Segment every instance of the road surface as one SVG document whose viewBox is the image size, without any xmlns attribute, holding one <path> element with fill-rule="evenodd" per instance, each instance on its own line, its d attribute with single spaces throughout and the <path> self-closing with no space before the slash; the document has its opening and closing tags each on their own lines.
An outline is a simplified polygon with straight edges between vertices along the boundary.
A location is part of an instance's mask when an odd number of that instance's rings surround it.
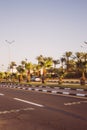
<svg viewBox="0 0 87 130">
<path fill-rule="evenodd" d="M 2 87 L 0 87 L 0 130 L 87 130 L 87 97 L 78 97 L 69 95 L 51 94 L 43 92 L 30 91 L 21 89 Z"/>
</svg>

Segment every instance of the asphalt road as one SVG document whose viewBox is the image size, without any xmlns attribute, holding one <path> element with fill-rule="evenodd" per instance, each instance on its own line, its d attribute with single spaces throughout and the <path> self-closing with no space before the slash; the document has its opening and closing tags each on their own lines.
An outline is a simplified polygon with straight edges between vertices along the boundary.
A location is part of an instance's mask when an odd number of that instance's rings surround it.
<svg viewBox="0 0 87 130">
<path fill-rule="evenodd" d="M 33 91 L 21 90 L 14 88 L 15 89 L 9 88 L 0 87 L 0 130 L 87 130 L 87 97 L 77 97 L 69 95 L 55 95 L 47 93 L 44 92 L 44 93 Z"/>
</svg>

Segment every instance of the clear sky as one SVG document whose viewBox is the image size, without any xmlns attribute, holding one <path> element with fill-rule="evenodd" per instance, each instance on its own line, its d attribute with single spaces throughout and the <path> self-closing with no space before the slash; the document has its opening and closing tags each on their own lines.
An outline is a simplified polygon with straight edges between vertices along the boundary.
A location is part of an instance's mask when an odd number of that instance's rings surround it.
<svg viewBox="0 0 87 130">
<path fill-rule="evenodd" d="M 87 40 L 87 0 L 0 0 L 0 69 L 5 69 L 8 65 L 9 64 L 9 59 L 11 60 L 10 61 L 14 61 L 19 64 L 20 62 L 26 58 L 33 63 L 37 63 L 36 58 L 38 56 L 41 54 L 44 56 L 49 56 L 55 58 L 53 59 L 58 59 L 67 51 L 77 52 L 78 51 L 86 51 L 87 47 L 81 48 L 81 45 L 83 45 L 85 40 Z M 5 40 L 9 41 L 10 42 L 14 40 L 16 41 L 11 44 L 7 43 Z M 9 56 L 9 49 L 11 50 L 10 55 L 10 59 Z M 2 68 L 2 64 L 5 66 Z"/>
</svg>

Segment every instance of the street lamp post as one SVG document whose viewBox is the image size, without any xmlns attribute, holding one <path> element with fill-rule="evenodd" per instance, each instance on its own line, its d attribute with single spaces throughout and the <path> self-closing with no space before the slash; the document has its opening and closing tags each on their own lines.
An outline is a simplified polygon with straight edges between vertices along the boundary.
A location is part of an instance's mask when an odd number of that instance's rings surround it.
<svg viewBox="0 0 87 130">
<path fill-rule="evenodd" d="M 9 51 L 8 49 L 9 56 L 9 60 L 8 69 L 10 69 L 11 56 L 11 50 L 10 45 L 15 42 L 15 40 L 11 41 L 5 40 L 6 44 L 7 42 L 9 46 L 8 47 Z"/>
<path fill-rule="evenodd" d="M 87 45 L 87 41 L 84 41 L 85 45 Z M 86 73 L 87 71 L 87 62 L 86 64 Z M 87 52 L 87 51 L 86 50 L 86 52 Z M 86 55 L 87 57 L 87 54 Z"/>
<path fill-rule="evenodd" d="M 87 58 L 87 53 L 85 53 L 85 66 L 83 71 L 82 72 L 82 77 L 80 79 L 80 83 L 81 85 L 85 85 L 85 81 L 86 77 L 85 79 L 85 74 L 87 71 L 87 61 L 86 56 Z M 84 44 L 87 45 L 87 41 L 84 41 Z M 83 45 L 80 47 L 85 48 Z"/>
<path fill-rule="evenodd" d="M 87 41 L 84 41 L 85 44 L 87 44 Z"/>
<path fill-rule="evenodd" d="M 87 45 L 87 41 L 84 41 L 84 44 Z M 86 49 L 87 49 L 87 48 L 86 47 Z"/>
</svg>

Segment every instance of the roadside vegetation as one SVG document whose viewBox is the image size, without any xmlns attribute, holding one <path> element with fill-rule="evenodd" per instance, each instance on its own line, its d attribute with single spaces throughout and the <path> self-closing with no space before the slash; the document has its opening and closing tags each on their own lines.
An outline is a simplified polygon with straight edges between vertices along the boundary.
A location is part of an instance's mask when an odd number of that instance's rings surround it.
<svg viewBox="0 0 87 130">
<path fill-rule="evenodd" d="M 78 86 L 82 88 L 83 86 L 85 87 L 87 76 L 87 53 L 80 52 L 76 52 L 74 55 L 73 53 L 69 51 L 70 52 L 65 52 L 63 56 L 59 59 L 54 59 L 51 57 L 46 57 L 42 55 L 36 57 L 37 63 L 38 64 L 34 64 L 26 59 L 21 61 L 20 65 L 17 65 L 15 61 L 12 61 L 9 66 L 7 71 L 5 72 L 0 72 L 0 81 L 3 82 L 12 82 L 35 84 L 37 85 L 38 83 L 34 82 L 35 83 L 32 83 L 32 77 L 34 77 L 35 76 L 40 78 L 41 79 L 41 83 L 40 81 L 39 84 L 46 84 L 51 86 L 55 85 L 59 86 L 64 86 L 66 85 L 62 82 L 66 79 L 70 80 L 71 79 L 75 79 L 79 80 L 79 85 L 74 85 L 72 81 L 72 83 L 71 87 L 78 87 Z M 50 84 L 49 81 L 54 81 L 52 80 L 57 80 L 57 82 L 56 84 L 51 82 Z M 67 86 L 68 88 L 68 85 Z"/>
</svg>

